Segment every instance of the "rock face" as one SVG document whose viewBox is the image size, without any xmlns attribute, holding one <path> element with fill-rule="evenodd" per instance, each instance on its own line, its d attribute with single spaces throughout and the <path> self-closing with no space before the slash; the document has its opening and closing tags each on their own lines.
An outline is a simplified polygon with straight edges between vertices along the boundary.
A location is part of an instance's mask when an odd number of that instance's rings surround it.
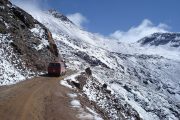
<svg viewBox="0 0 180 120">
<path fill-rule="evenodd" d="M 7 0 L 0 0 L 0 32 L 2 35 L 8 35 L 8 37 L 10 41 L 5 41 L 7 42 L 3 44 L 9 44 L 9 46 L 13 48 L 13 51 L 15 55 L 19 60 L 20 58 L 25 65 L 25 66 L 33 71 L 45 71 L 49 62 L 59 59 L 59 54 L 57 48 L 53 39 L 52 38 L 51 32 L 43 25 L 36 20 L 30 15 L 23 10 L 13 5 Z M 4 48 L 5 53 L 9 54 L 8 53 L 8 51 Z M 11 64 L 13 60 L 11 59 L 10 59 L 8 60 Z"/>
</svg>

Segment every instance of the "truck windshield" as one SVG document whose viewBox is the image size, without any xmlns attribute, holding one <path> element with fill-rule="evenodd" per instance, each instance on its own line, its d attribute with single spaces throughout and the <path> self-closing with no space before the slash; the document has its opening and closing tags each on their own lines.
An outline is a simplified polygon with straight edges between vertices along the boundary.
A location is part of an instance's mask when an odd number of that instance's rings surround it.
<svg viewBox="0 0 180 120">
<path fill-rule="evenodd" d="M 52 67 L 60 67 L 60 63 L 50 63 L 49 66 Z"/>
</svg>

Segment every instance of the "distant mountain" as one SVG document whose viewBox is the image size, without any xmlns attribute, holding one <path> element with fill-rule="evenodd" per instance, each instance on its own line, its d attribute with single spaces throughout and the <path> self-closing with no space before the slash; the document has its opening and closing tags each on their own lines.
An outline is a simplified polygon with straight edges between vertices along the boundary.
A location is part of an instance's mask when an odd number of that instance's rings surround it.
<svg viewBox="0 0 180 120">
<path fill-rule="evenodd" d="M 142 39 L 137 42 L 139 43 L 144 46 L 144 45 L 155 46 L 165 46 L 175 48 L 179 48 L 180 46 L 180 33 L 155 33 Z"/>
<path fill-rule="evenodd" d="M 32 76 L 40 72 L 46 71 L 47 66 L 49 62 L 55 60 L 53 59 L 57 59 L 59 55 L 57 47 L 52 37 L 51 33 L 44 25 L 40 23 L 36 20 L 29 14 L 20 8 L 14 5 L 10 2 L 7 0 L 0 0 L 0 83 L 1 85 L 14 83 L 15 81 L 19 81 L 23 79 L 25 79 L 30 76 Z"/>
</svg>

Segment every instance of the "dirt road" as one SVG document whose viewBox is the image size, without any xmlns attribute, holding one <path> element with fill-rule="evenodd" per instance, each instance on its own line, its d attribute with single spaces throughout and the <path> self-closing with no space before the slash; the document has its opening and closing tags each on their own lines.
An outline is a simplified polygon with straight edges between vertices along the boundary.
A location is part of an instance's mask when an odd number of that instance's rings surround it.
<svg viewBox="0 0 180 120">
<path fill-rule="evenodd" d="M 70 101 L 70 100 L 67 94 L 72 92 L 71 91 L 71 90 L 67 88 L 60 85 L 59 81 L 64 78 L 60 77 L 39 77 L 28 80 L 27 80 L 11 86 L 0 87 L 0 120 L 77 120 L 77 112 L 69 105 Z"/>
</svg>

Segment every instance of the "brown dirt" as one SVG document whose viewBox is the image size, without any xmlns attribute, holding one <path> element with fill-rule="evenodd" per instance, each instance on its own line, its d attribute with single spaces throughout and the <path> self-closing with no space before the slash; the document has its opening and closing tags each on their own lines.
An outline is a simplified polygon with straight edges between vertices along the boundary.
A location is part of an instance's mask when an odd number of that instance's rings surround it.
<svg viewBox="0 0 180 120">
<path fill-rule="evenodd" d="M 59 82 L 64 77 L 38 77 L 32 79 L 21 82 L 15 85 L 9 86 L 0 87 L 0 120 L 78 120 L 77 115 L 78 114 L 76 110 L 71 107 L 69 103 L 70 99 L 67 95 L 67 94 L 72 92 L 71 90 L 65 87 L 60 85 Z"/>
</svg>

